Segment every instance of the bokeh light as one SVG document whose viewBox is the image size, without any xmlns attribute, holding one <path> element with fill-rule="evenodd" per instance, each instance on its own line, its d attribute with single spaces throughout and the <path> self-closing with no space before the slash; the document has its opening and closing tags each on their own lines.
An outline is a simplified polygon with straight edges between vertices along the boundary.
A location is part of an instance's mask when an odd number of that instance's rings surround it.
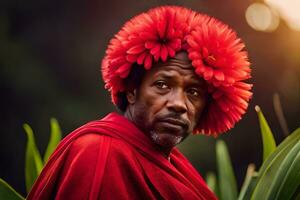
<svg viewBox="0 0 300 200">
<path fill-rule="evenodd" d="M 247 9 L 245 15 L 248 24 L 254 29 L 258 31 L 272 32 L 273 31 L 278 27 L 279 23 L 279 17 L 276 12 L 267 6 L 261 3 L 252 3 Z"/>
<path fill-rule="evenodd" d="M 274 8 L 279 12 L 280 16 L 284 19 L 287 24 L 291 29 L 300 31 L 300 11 L 299 13 L 300 5 L 300 1 L 298 0 L 265 0 L 266 4 Z"/>
</svg>

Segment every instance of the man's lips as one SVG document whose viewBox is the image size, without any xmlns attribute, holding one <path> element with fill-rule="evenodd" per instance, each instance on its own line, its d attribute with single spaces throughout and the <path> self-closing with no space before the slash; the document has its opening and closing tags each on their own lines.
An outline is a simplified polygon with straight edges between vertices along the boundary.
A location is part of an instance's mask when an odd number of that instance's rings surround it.
<svg viewBox="0 0 300 200">
<path fill-rule="evenodd" d="M 165 118 L 158 121 L 161 123 L 162 123 L 168 127 L 174 129 L 178 129 L 176 130 L 180 129 L 182 130 L 187 128 L 187 124 L 183 121 L 178 119 L 170 118 Z"/>
<path fill-rule="evenodd" d="M 172 118 L 167 118 L 160 121 L 165 122 L 166 122 L 171 124 L 184 127 L 188 125 L 187 124 L 181 120 Z"/>
</svg>

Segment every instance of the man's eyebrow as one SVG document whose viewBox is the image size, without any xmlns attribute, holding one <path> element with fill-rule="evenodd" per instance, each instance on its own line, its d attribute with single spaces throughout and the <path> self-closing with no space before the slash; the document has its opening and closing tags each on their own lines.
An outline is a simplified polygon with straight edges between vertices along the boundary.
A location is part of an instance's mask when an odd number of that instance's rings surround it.
<svg viewBox="0 0 300 200">
<path fill-rule="evenodd" d="M 174 77 L 167 72 L 159 72 L 154 76 L 156 77 L 160 77 L 168 79 L 172 79 Z"/>
<path fill-rule="evenodd" d="M 200 77 L 191 77 L 189 80 L 189 85 L 198 86 L 196 87 L 203 86 L 204 84 L 200 79 Z M 167 72 L 166 72 L 160 71 L 162 72 L 158 72 L 155 77 L 158 78 L 158 77 L 160 78 L 169 79 L 173 79 L 173 76 L 171 75 Z"/>
<path fill-rule="evenodd" d="M 203 86 L 204 84 L 204 83 L 197 79 L 192 79 L 194 78 L 190 79 L 190 84 L 192 85 L 199 86 Z"/>
</svg>

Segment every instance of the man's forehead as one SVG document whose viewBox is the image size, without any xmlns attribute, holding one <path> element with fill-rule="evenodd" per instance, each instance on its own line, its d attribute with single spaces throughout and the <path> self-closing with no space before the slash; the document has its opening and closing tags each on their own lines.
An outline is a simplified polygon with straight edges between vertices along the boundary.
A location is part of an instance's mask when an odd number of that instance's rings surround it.
<svg viewBox="0 0 300 200">
<path fill-rule="evenodd" d="M 189 70 L 193 70 L 194 72 L 194 68 L 191 63 L 191 62 L 188 57 L 188 54 L 185 52 L 180 52 L 176 54 L 175 57 L 171 58 L 170 58 L 165 62 L 161 63 L 157 63 L 157 66 L 160 67 L 170 67 L 174 66 L 179 67 L 183 69 Z M 168 69 L 166 68 L 161 68 L 166 70 Z"/>
<path fill-rule="evenodd" d="M 188 54 L 185 52 L 179 52 L 181 53 L 177 53 L 175 57 L 171 58 L 169 58 L 166 62 L 162 63 L 157 63 L 157 65 L 148 72 L 148 76 L 155 77 L 162 76 L 166 78 L 173 79 L 171 78 L 175 76 L 175 74 L 188 78 L 191 82 L 202 84 L 203 80 L 200 76 L 195 73 L 195 69 L 192 65 L 190 59 L 189 61 Z"/>
</svg>

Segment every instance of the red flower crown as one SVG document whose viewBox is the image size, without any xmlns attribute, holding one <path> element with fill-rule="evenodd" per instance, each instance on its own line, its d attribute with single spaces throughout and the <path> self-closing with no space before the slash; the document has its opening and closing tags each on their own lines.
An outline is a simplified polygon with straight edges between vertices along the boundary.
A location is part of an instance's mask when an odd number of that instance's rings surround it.
<svg viewBox="0 0 300 200">
<path fill-rule="evenodd" d="M 243 50 L 244 45 L 233 30 L 226 25 L 216 19 L 203 14 L 198 13 L 186 8 L 175 6 L 162 6 L 150 10 L 134 17 L 126 23 L 118 33 L 111 40 L 102 63 L 102 73 L 105 84 L 105 88 L 109 90 L 112 98 L 112 102 L 116 105 L 118 101 L 118 93 L 125 91 L 123 81 L 129 74 L 134 63 L 144 66 L 147 70 L 151 68 L 154 62 L 165 61 L 169 58 L 175 56 L 176 52 L 183 50 L 187 52 L 196 73 L 206 81 L 208 85 L 208 91 L 212 97 L 208 105 L 206 112 L 193 132 L 195 134 L 199 133 L 216 136 L 232 128 L 245 112 L 248 106 L 248 102 L 252 95 L 251 91 L 252 85 L 244 82 L 246 80 L 250 78 L 250 71 L 247 52 Z"/>
</svg>

